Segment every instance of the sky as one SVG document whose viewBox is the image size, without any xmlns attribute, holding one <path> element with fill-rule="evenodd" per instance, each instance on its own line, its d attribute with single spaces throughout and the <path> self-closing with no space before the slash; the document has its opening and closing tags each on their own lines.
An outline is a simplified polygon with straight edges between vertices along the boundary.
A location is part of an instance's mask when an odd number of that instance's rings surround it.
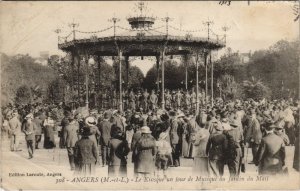
<svg viewBox="0 0 300 191">
<path fill-rule="evenodd" d="M 293 6 L 295 2 L 263 2 L 251 1 L 249 6 L 247 2 L 232 2 L 230 6 L 224 5 L 219 5 L 218 1 L 183 1 L 144 1 L 148 9 L 147 13 L 158 18 L 153 26 L 154 28 L 166 25 L 159 19 L 168 16 L 171 18 L 170 25 L 176 28 L 180 28 L 184 30 L 199 30 L 199 32 L 191 33 L 194 36 L 206 37 L 207 33 L 206 28 L 203 23 L 209 19 L 213 21 L 212 29 L 216 34 L 223 35 L 222 26 L 227 26 L 230 28 L 227 34 L 227 47 L 231 47 L 234 51 L 245 52 L 253 51 L 267 48 L 279 40 L 283 39 L 288 40 L 297 40 L 299 32 L 299 26 L 298 22 L 294 22 Z M 51 54 L 64 54 L 57 46 L 57 35 L 54 31 L 59 27 L 62 31 L 61 36 L 67 36 L 71 31 L 69 24 L 74 21 L 79 24 L 78 30 L 83 31 L 97 31 L 113 25 L 108 20 L 114 16 L 121 20 L 116 24 L 125 28 L 130 28 L 126 19 L 131 15 L 134 15 L 135 6 L 136 2 L 132 1 L 93 1 L 89 2 L 83 1 L 72 2 L 68 1 L 62 2 L 1 2 L 0 4 L 0 51 L 9 55 L 18 54 L 28 54 L 34 57 L 38 57 L 41 51 L 47 51 Z M 144 73 L 153 65 L 149 64 L 144 66 L 137 61 L 134 65 L 138 65 Z M 185 35 L 186 33 L 175 30 L 170 27 L 170 34 L 179 35 Z M 97 35 L 113 35 L 112 29 Z M 117 34 L 121 34 L 127 32 L 118 29 Z M 89 36 L 81 36 L 77 34 L 77 38 L 89 38 Z M 161 28 L 160 31 L 164 32 L 165 28 Z"/>
</svg>

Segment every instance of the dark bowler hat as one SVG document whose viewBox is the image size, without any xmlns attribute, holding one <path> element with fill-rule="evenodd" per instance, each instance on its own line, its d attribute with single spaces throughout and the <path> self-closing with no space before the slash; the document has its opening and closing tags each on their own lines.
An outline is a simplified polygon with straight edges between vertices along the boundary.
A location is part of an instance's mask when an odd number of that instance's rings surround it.
<svg viewBox="0 0 300 191">
<path fill-rule="evenodd" d="M 265 128 L 268 132 L 269 131 L 277 127 L 272 119 L 268 119 L 265 124 L 266 124 Z"/>
<path fill-rule="evenodd" d="M 90 128 L 88 127 L 84 127 L 82 130 L 82 134 L 81 132 L 82 136 L 90 136 L 92 134 Z"/>
<path fill-rule="evenodd" d="M 162 121 L 165 121 L 169 119 L 169 116 L 166 114 L 162 114 L 160 117 Z"/>
<path fill-rule="evenodd" d="M 176 112 L 172 110 L 172 111 L 169 112 L 170 117 L 171 116 L 175 116 L 176 114 Z"/>
</svg>

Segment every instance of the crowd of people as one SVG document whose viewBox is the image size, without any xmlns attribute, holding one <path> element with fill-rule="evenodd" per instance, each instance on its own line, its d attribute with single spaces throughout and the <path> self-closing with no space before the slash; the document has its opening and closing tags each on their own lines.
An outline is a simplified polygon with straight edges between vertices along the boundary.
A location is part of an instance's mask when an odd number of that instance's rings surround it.
<svg viewBox="0 0 300 191">
<path fill-rule="evenodd" d="M 122 93 L 122 99 L 123 107 L 127 109 L 134 110 L 141 108 L 145 111 L 149 109 L 154 109 L 161 105 L 162 100 L 161 99 L 161 92 L 153 90 L 149 93 L 147 89 L 143 90 L 139 90 L 135 91 L 131 90 L 130 91 L 124 90 Z M 197 95 L 195 91 L 193 89 L 189 91 L 189 90 L 184 91 L 182 90 L 170 90 L 166 89 L 164 94 L 165 102 L 165 107 L 168 109 L 172 108 L 176 108 L 195 109 L 196 105 L 196 96 L 201 104 L 205 102 L 204 97 L 204 91 L 201 92 Z M 110 92 L 105 90 L 98 98 L 100 103 L 98 107 L 105 108 L 118 108 L 120 100 L 120 98 L 115 90 Z"/>
<path fill-rule="evenodd" d="M 295 146 L 295 150 L 293 167 L 299 172 L 299 124 L 300 102 L 291 100 L 267 100 L 255 101 L 250 99 L 243 101 L 239 100 L 229 101 L 215 100 L 214 105 L 206 104 L 202 99 L 197 110 L 195 103 L 197 98 L 195 92 L 183 94 L 179 91 L 171 94 L 168 90 L 165 95 L 165 103 L 166 109 L 161 109 L 158 104 L 159 96 L 153 91 L 149 94 L 145 90 L 138 99 L 134 93 L 130 91 L 124 112 L 114 108 L 108 109 L 93 109 L 89 110 L 85 107 L 75 106 L 69 106 L 63 103 L 57 105 L 39 104 L 20 106 L 10 105 L 2 109 L 3 120 L 2 131 L 2 136 L 7 136 L 10 141 L 10 151 L 15 152 L 20 151 L 19 144 L 22 133 L 24 133 L 29 155 L 29 159 L 33 158 L 35 149 L 40 149 L 40 142 L 44 139 L 43 148 L 48 149 L 59 147 L 66 150 L 69 160 L 70 168 L 76 175 L 89 175 L 94 173 L 97 166 L 108 166 L 108 176 L 127 176 L 127 163 L 132 162 L 134 167 L 134 175 L 139 176 L 149 176 L 158 175 L 167 176 L 169 168 L 180 167 L 182 158 L 193 159 L 193 173 L 204 176 L 223 176 L 225 167 L 227 165 L 230 175 L 235 177 L 246 171 L 246 165 L 257 165 L 259 174 L 277 175 L 287 173 L 286 160 L 286 146 Z M 252 161 L 247 161 L 250 148 L 253 156 Z"/>
</svg>

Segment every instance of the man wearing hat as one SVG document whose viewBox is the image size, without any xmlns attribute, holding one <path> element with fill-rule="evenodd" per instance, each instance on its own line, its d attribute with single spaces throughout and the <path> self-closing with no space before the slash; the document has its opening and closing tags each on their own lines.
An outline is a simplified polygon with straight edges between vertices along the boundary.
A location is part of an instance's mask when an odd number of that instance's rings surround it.
<svg viewBox="0 0 300 191">
<path fill-rule="evenodd" d="M 137 163 L 135 162 L 137 159 L 137 153 L 138 155 L 136 148 L 136 144 L 140 139 L 142 134 L 141 132 L 141 128 L 138 124 L 136 127 L 137 127 L 136 131 L 133 135 L 131 143 L 131 147 L 130 148 L 132 152 L 132 161 L 134 164 L 134 174 L 137 175 Z"/>
<path fill-rule="evenodd" d="M 274 133 L 283 139 L 283 140 L 285 144 L 285 146 L 289 145 L 290 141 L 289 142 L 289 138 L 285 132 L 285 131 L 282 125 L 276 125 L 275 130 L 274 128 Z"/>
<path fill-rule="evenodd" d="M 40 140 L 41 142 L 42 130 L 42 120 L 38 117 L 40 116 L 40 112 L 38 112 L 34 114 L 34 119 L 32 120 L 33 124 L 34 122 L 36 126 L 35 133 L 35 149 L 39 149 L 38 147 Z"/>
<path fill-rule="evenodd" d="M 176 108 L 179 109 L 181 108 L 182 92 L 181 94 L 180 90 L 178 90 L 175 95 L 176 103 Z"/>
<path fill-rule="evenodd" d="M 29 113 L 31 114 L 26 115 L 25 120 L 26 120 L 23 124 L 22 128 L 22 132 L 26 133 L 25 134 L 25 138 L 27 145 L 29 155 L 29 159 L 33 158 L 34 149 L 35 135 L 35 131 L 36 127 L 35 123 L 32 122 L 33 116 L 33 114 Z"/>
<path fill-rule="evenodd" d="M 231 124 L 230 122 L 231 129 L 224 132 L 228 140 L 228 145 L 226 154 L 226 159 L 229 170 L 230 176 L 239 176 L 241 164 L 243 156 L 244 151 L 244 143 L 243 132 L 238 128 L 239 126 L 239 122 L 236 120 L 234 120 Z"/>
<path fill-rule="evenodd" d="M 171 99 L 172 97 L 169 90 L 167 90 L 165 94 L 165 107 L 169 109 L 171 108 Z"/>
<path fill-rule="evenodd" d="M 90 134 L 91 132 L 90 138 L 93 142 L 94 141 L 97 146 L 98 146 L 98 142 L 97 139 L 100 135 L 101 134 L 97 126 L 96 127 L 97 123 L 97 120 L 92 116 L 90 116 L 86 118 L 85 121 L 85 125 L 90 128 Z"/>
<path fill-rule="evenodd" d="M 258 170 L 259 174 L 264 175 L 272 175 L 281 174 L 284 166 L 285 166 L 285 146 L 283 140 L 279 136 L 275 135 L 273 131 L 275 127 L 274 123 L 270 123 L 265 127 L 266 132 L 266 136 L 262 138 L 261 143 L 259 147 L 259 149 L 255 158 L 255 165 L 258 166 Z"/>
<path fill-rule="evenodd" d="M 216 131 L 210 135 L 206 148 L 206 154 L 208 155 L 209 159 L 209 164 L 210 172 L 212 172 L 212 176 L 213 175 L 217 177 L 222 176 L 224 172 L 225 152 L 227 149 L 228 142 L 226 137 L 223 133 L 223 128 L 216 122 L 214 122 L 214 127 Z"/>
<path fill-rule="evenodd" d="M 156 95 L 154 90 L 153 89 L 149 98 L 150 108 L 151 109 L 153 110 L 156 109 L 157 104 L 158 100 L 158 99 L 157 95 Z"/>
<path fill-rule="evenodd" d="M 63 135 L 64 137 L 65 143 L 67 150 L 68 154 L 69 162 L 71 169 L 71 170 L 75 170 L 75 163 L 74 158 L 75 144 L 78 140 L 79 124 L 74 118 L 72 114 L 70 112 L 68 116 L 68 119 L 69 123 L 65 126 Z"/>
<path fill-rule="evenodd" d="M 146 88 L 143 92 L 142 97 L 142 106 L 144 109 L 144 111 L 147 111 L 148 109 L 148 100 L 149 94 Z"/>
<path fill-rule="evenodd" d="M 248 146 L 252 148 L 252 151 L 253 161 L 249 163 L 251 163 L 253 164 L 254 159 L 257 153 L 258 148 L 260 144 L 262 137 L 262 132 L 260 126 L 260 124 L 256 117 L 256 114 L 255 109 L 251 109 L 250 112 L 250 114 L 248 122 L 246 129 L 246 137 L 245 135 L 246 144 L 247 148 Z"/>
<path fill-rule="evenodd" d="M 75 174 L 84 176 L 91 175 L 95 173 L 95 166 L 99 160 L 99 155 L 98 151 L 97 146 L 94 141 L 90 140 L 89 137 L 91 135 L 90 128 L 88 127 L 84 127 L 81 134 L 82 135 L 81 139 L 76 142 L 74 149 L 74 160 L 76 165 Z"/>
<path fill-rule="evenodd" d="M 129 99 L 129 108 L 133 111 L 135 111 L 136 107 L 136 102 L 135 104 L 136 98 L 134 92 L 131 90 L 128 97 Z"/>
<path fill-rule="evenodd" d="M 172 158 L 173 163 L 172 165 L 176 167 L 181 165 L 179 160 L 180 156 L 179 141 L 178 130 L 179 126 L 177 118 L 176 113 L 175 111 L 170 111 L 171 120 L 170 121 L 171 128 L 170 129 L 170 140 L 172 148 Z"/>
<path fill-rule="evenodd" d="M 18 114 L 17 110 L 14 110 L 12 114 L 12 118 L 10 119 L 8 123 L 9 125 L 10 143 L 10 147 L 11 151 L 20 151 L 19 146 L 20 137 L 21 131 L 21 123 L 18 118 Z"/>
<path fill-rule="evenodd" d="M 101 152 L 102 160 L 102 166 L 104 166 L 108 164 L 107 161 L 108 147 L 108 143 L 111 137 L 111 127 L 112 125 L 109 120 L 110 116 L 108 112 L 105 112 L 103 121 L 101 121 L 99 125 L 100 137 Z"/>
<path fill-rule="evenodd" d="M 109 141 L 108 148 L 109 146 L 108 153 L 108 176 L 119 176 L 126 177 L 127 175 L 127 156 L 130 150 L 128 146 L 128 142 L 124 138 L 123 133 L 120 128 L 116 127 L 117 128 L 112 128 L 111 133 L 111 138 Z"/>
<path fill-rule="evenodd" d="M 117 110 L 115 110 L 111 113 L 113 114 L 111 121 L 112 124 L 114 124 L 122 130 L 122 132 L 125 132 L 125 127 L 123 123 L 121 112 Z"/>
</svg>

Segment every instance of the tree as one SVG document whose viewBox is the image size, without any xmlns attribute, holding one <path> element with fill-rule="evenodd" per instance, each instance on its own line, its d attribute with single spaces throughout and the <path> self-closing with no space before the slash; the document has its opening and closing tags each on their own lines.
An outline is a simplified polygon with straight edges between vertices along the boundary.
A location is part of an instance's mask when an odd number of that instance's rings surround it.
<svg viewBox="0 0 300 191">
<path fill-rule="evenodd" d="M 49 84 L 47 94 L 48 92 L 47 100 L 48 102 L 55 103 L 64 102 L 65 100 L 65 94 L 66 86 L 66 82 L 59 78 L 55 79 Z"/>
<path fill-rule="evenodd" d="M 224 75 L 222 75 L 218 81 L 219 87 L 220 92 L 221 90 L 221 95 L 224 100 L 239 98 L 242 96 L 241 93 L 239 84 L 236 82 L 234 76 L 226 74 Z"/>
<path fill-rule="evenodd" d="M 141 89 L 143 84 L 144 78 L 144 76 L 142 72 L 138 67 L 134 66 L 131 66 L 129 63 L 128 72 L 128 89 L 132 89 L 134 90 Z M 113 64 L 113 68 L 115 73 L 115 85 L 117 90 L 118 90 L 119 80 L 119 64 L 118 60 L 114 60 Z M 121 76 L 122 74 L 123 91 L 126 87 L 126 83 L 127 73 L 124 60 L 122 60 L 122 66 L 121 68 L 122 72 Z"/>
<path fill-rule="evenodd" d="M 256 79 L 253 77 L 252 76 L 250 80 L 246 80 L 243 82 L 243 86 L 245 98 L 251 98 L 258 101 L 264 98 L 268 99 L 269 97 L 270 99 L 270 89 L 266 86 L 264 85 L 260 79 Z"/>
<path fill-rule="evenodd" d="M 32 93 L 30 87 L 26 86 L 28 85 L 23 85 L 21 86 L 17 89 L 15 101 L 15 103 L 20 105 L 24 104 L 24 105 L 32 103 L 33 99 L 32 98 Z"/>
<path fill-rule="evenodd" d="M 246 73 L 245 68 L 246 70 L 245 64 L 242 63 L 241 57 L 239 53 L 237 52 L 232 52 L 231 48 L 228 48 L 226 52 L 223 56 L 221 56 L 219 60 L 217 60 L 214 66 L 214 75 L 216 76 L 220 76 L 226 74 L 233 76 L 237 82 L 241 82 L 245 79 L 246 75 Z"/>
<path fill-rule="evenodd" d="M 263 50 L 257 51 L 250 57 L 250 61 L 247 67 L 248 77 L 254 76 L 256 78 L 260 78 L 271 90 L 273 98 L 278 98 L 285 94 L 284 93 L 288 91 L 292 92 L 291 96 L 297 96 L 299 84 L 299 74 L 297 69 L 298 65 L 298 53 L 299 42 L 289 42 L 282 39 L 272 46 L 267 50 Z"/>
<path fill-rule="evenodd" d="M 177 61 L 173 60 L 166 60 L 164 64 L 165 68 L 164 70 L 165 72 L 165 88 L 170 90 L 181 89 L 185 86 L 181 82 L 185 81 L 185 70 L 183 64 L 178 64 Z M 143 84 L 145 88 L 150 89 L 155 89 L 157 84 L 156 85 L 157 77 L 157 71 L 156 64 L 153 65 L 153 66 L 147 73 Z M 159 69 L 160 80 L 161 82 L 161 66 Z M 190 70 L 189 69 L 189 73 L 191 73 L 194 71 Z M 192 79 L 192 74 L 191 76 L 189 75 Z"/>
<path fill-rule="evenodd" d="M 1 58 L 1 102 L 3 106 L 9 103 L 13 103 L 16 99 L 16 95 L 18 90 L 21 86 L 27 86 L 31 91 L 33 102 L 41 102 L 42 97 L 46 95 L 47 86 L 51 81 L 57 77 L 57 73 L 49 67 L 45 66 L 35 63 L 35 59 L 28 55 L 24 55 L 20 54 L 12 56 L 8 56 L 2 53 Z"/>
</svg>

